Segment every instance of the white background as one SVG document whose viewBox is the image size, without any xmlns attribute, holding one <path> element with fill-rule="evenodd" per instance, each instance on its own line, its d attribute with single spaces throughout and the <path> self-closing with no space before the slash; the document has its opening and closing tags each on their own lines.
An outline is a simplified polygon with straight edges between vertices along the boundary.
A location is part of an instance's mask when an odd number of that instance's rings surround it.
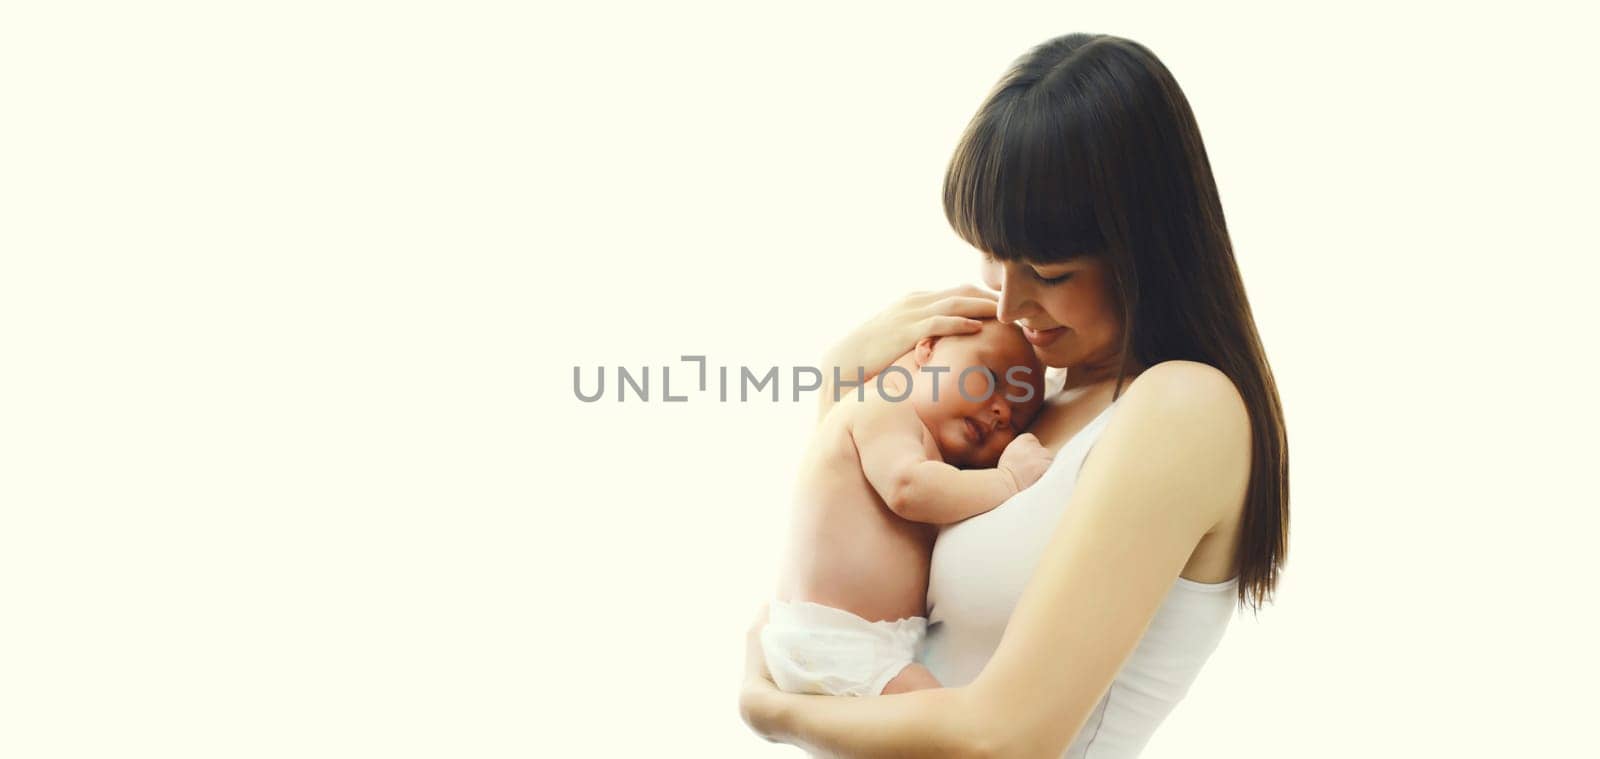
<svg viewBox="0 0 1600 759">
<path fill-rule="evenodd" d="M 674 393 L 690 389 L 679 354 L 706 354 L 713 366 L 808 364 L 850 326 L 905 292 L 973 280 L 976 258 L 944 224 L 938 187 L 952 147 L 990 85 L 1028 47 L 1068 30 L 1114 32 L 1150 46 L 1186 88 L 1206 140 L 1252 304 L 1282 391 L 1291 443 L 1293 538 L 1277 604 L 1236 620 L 1194 689 L 1149 745 L 1147 757 L 1570 756 L 1595 751 L 1595 360 L 1595 143 L 1593 19 L 1556 4 L 1518 3 L 1464 14 L 1460 6 L 1141 4 L 589 4 L 307 3 L 12 4 L 0 20 L 0 754 L 8 757 L 793 756 L 745 731 L 734 708 L 745 627 L 772 585 L 793 468 L 814 410 L 808 402 L 660 403 L 660 365 L 674 364 Z M 652 402 L 577 402 L 572 369 L 652 366 Z"/>
</svg>

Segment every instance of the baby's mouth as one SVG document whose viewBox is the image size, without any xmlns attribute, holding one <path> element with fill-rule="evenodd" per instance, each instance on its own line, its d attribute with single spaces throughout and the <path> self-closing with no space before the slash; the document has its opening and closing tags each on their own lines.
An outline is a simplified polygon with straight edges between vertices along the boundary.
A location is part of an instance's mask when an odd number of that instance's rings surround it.
<svg viewBox="0 0 1600 759">
<path fill-rule="evenodd" d="M 983 427 L 970 417 L 965 417 L 964 421 L 968 429 L 968 434 L 973 445 L 981 445 L 986 437 L 986 433 Z"/>
</svg>

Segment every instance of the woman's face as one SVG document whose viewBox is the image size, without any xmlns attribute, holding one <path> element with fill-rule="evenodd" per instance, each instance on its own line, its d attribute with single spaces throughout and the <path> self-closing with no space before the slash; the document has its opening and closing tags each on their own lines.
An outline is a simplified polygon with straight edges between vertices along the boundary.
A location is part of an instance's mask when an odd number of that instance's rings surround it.
<svg viewBox="0 0 1600 759">
<path fill-rule="evenodd" d="M 983 281 L 990 287 L 999 291 L 998 317 L 1001 322 L 1020 325 L 1042 363 L 1051 367 L 1103 368 L 1113 366 L 1121 346 L 1121 321 L 1111 289 L 1110 270 L 1098 257 L 1086 256 L 1060 263 L 984 260 Z"/>
</svg>

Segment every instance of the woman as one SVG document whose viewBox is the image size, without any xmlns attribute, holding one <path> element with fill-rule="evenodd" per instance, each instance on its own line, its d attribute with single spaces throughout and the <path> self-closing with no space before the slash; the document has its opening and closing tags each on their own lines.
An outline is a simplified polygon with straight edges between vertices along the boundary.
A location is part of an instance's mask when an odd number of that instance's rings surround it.
<svg viewBox="0 0 1600 759">
<path fill-rule="evenodd" d="M 956 149 L 943 189 L 947 217 L 960 235 L 983 254 L 983 278 L 999 299 L 976 287 L 910 297 L 846 338 L 831 357 L 835 366 L 881 369 L 923 336 L 971 331 L 979 317 L 1019 324 L 1045 365 L 1067 369 L 1065 382 L 1031 429 L 1057 456 L 1045 478 L 1001 507 L 942 531 L 935 548 L 929 590 L 931 631 L 923 661 L 946 688 L 870 698 L 835 698 L 781 693 L 767 680 L 753 627 L 740 711 L 758 734 L 832 756 L 1134 757 L 1198 673 L 1238 604 L 1258 608 L 1271 597 L 1287 547 L 1287 450 L 1281 407 L 1235 262 L 1210 167 L 1190 108 L 1171 74 L 1146 48 L 1122 38 L 1074 34 L 1048 41 L 1021 58 L 990 94 Z"/>
</svg>

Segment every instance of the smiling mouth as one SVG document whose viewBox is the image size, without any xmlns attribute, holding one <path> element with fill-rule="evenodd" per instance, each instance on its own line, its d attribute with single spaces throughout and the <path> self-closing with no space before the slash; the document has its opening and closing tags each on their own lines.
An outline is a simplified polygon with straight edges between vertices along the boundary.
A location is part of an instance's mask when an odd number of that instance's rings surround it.
<svg viewBox="0 0 1600 759">
<path fill-rule="evenodd" d="M 1053 342 L 1067 330 L 1063 325 L 1044 330 L 1038 330 L 1028 327 L 1022 327 L 1024 338 L 1036 347 L 1044 347 Z"/>
</svg>

